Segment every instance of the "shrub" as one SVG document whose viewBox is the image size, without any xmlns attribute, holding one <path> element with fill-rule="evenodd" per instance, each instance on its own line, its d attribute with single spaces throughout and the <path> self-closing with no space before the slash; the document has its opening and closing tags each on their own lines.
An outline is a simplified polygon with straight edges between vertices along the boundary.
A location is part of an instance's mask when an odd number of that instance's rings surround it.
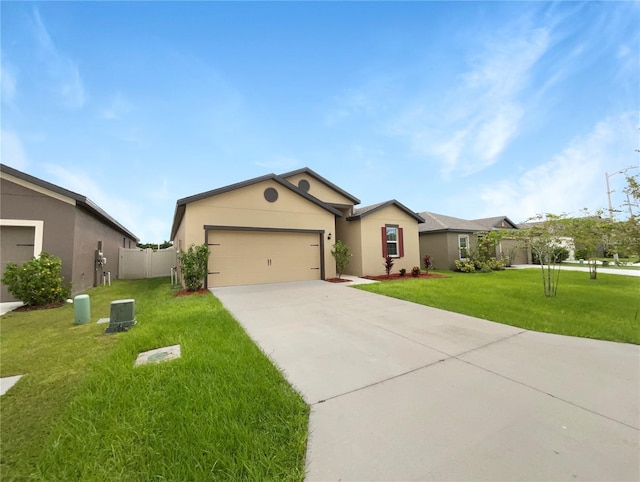
<svg viewBox="0 0 640 482">
<path fill-rule="evenodd" d="M 181 250 L 178 256 L 182 275 L 185 286 L 188 291 L 196 291 L 202 287 L 204 279 L 208 271 L 209 247 L 205 244 L 197 246 L 191 244 L 186 252 Z"/>
<path fill-rule="evenodd" d="M 585 260 L 589 258 L 588 249 L 585 247 L 577 247 L 574 252 L 574 255 L 575 259 L 581 259 Z"/>
<path fill-rule="evenodd" d="M 557 246 L 553 248 L 552 253 L 553 259 L 550 261 L 553 263 L 560 263 L 566 260 L 569 256 L 569 252 L 567 248 L 561 246 Z M 540 259 L 537 253 L 534 250 L 532 253 L 532 264 L 541 264 Z M 585 258 L 577 258 L 580 259 L 587 259 Z M 578 256 L 576 253 L 576 257 Z"/>
<path fill-rule="evenodd" d="M 399 271 L 400 276 L 405 276 L 406 274 L 406 270 L 405 268 L 401 268 Z"/>
<path fill-rule="evenodd" d="M 70 296 L 71 290 L 70 285 L 64 284 L 61 275 L 62 264 L 60 258 L 42 251 L 41 255 L 19 266 L 13 262 L 8 264 L 1 282 L 7 286 L 9 291 L 26 305 L 31 306 L 40 306 L 62 302 Z"/>
<path fill-rule="evenodd" d="M 390 273 L 394 263 L 394 259 L 390 256 L 387 256 L 386 255 L 384 267 L 385 265 L 385 271 L 388 278 L 390 275 Z"/>
<path fill-rule="evenodd" d="M 412 269 L 412 275 L 413 277 L 417 277 L 420 275 L 421 271 L 419 266 L 414 266 Z"/>
<path fill-rule="evenodd" d="M 476 271 L 475 264 L 472 262 L 468 260 L 463 261 L 457 260 L 455 260 L 455 266 L 457 271 L 468 273 L 474 272 Z"/>
<path fill-rule="evenodd" d="M 345 268 L 349 263 L 352 255 L 348 246 L 341 241 L 337 240 L 331 253 L 334 258 L 336 263 L 336 267 L 337 277 L 341 278 Z"/>
</svg>

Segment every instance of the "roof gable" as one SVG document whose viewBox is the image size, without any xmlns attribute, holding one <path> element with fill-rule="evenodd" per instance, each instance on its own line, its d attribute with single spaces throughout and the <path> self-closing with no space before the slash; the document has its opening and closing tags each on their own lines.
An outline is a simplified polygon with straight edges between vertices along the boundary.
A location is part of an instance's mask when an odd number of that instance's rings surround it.
<svg viewBox="0 0 640 482">
<path fill-rule="evenodd" d="M 499 229 L 518 229 L 518 225 L 512 221 L 506 216 L 499 216 L 495 217 L 485 218 L 473 220 L 475 222 L 481 225 L 486 227 L 486 230 Z"/>
<path fill-rule="evenodd" d="M 270 180 L 275 182 L 310 202 L 318 206 L 336 216 L 341 217 L 343 213 L 300 189 L 280 176 L 272 173 L 267 175 L 262 176 L 201 193 L 177 200 L 171 232 L 171 239 L 174 238 L 183 219 L 187 204 L 237 190 L 259 183 Z"/>
<path fill-rule="evenodd" d="M 370 214 L 390 206 L 394 206 L 409 215 L 419 223 L 425 222 L 425 220 L 418 214 L 412 211 L 401 203 L 394 199 L 387 201 L 363 207 L 354 210 L 351 216 L 347 217 L 347 221 L 351 221 L 360 219 Z"/>
<path fill-rule="evenodd" d="M 26 182 L 69 198 L 75 202 L 77 206 L 84 208 L 99 219 L 137 242 L 140 239 L 132 233 L 126 228 L 113 218 L 87 197 L 30 175 L 0 163 L 0 171 Z"/>
<path fill-rule="evenodd" d="M 281 174 L 280 173 L 280 177 L 286 180 L 289 178 L 302 174 L 305 174 L 313 178 L 331 189 L 341 195 L 348 199 L 354 204 L 360 204 L 361 201 L 357 198 L 331 182 L 314 171 L 307 167 L 305 167 L 300 169 Z"/>
</svg>

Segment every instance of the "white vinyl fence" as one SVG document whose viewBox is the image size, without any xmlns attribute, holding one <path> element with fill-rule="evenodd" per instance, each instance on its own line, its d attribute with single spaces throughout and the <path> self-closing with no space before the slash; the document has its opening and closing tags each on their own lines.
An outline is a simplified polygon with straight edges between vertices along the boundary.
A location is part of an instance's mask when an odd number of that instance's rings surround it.
<svg viewBox="0 0 640 482">
<path fill-rule="evenodd" d="M 176 266 L 177 260 L 175 248 L 171 247 L 163 250 L 141 249 L 133 249 L 119 248 L 119 264 L 118 275 L 119 279 L 132 279 L 153 278 L 166 276 L 170 278 L 172 269 Z"/>
</svg>

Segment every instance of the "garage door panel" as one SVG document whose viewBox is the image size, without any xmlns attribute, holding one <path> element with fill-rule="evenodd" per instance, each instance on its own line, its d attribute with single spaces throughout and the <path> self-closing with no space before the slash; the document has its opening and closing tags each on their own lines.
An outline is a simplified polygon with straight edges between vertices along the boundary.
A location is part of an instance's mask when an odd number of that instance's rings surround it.
<svg viewBox="0 0 640 482">
<path fill-rule="evenodd" d="M 208 286 L 222 286 L 303 280 L 321 279 L 320 260 L 319 233 L 213 230 L 208 235 L 210 251 Z"/>
<path fill-rule="evenodd" d="M 25 262 L 33 258 L 34 253 L 35 231 L 35 227 L 17 226 L 2 226 L 0 229 L 0 278 L 4 273 L 6 266 L 10 263 L 14 263 L 21 265 Z M 4 302 L 11 301 L 15 301 L 15 299 L 9 292 L 6 286 L 2 285 L 0 289 L 0 301 Z"/>
</svg>

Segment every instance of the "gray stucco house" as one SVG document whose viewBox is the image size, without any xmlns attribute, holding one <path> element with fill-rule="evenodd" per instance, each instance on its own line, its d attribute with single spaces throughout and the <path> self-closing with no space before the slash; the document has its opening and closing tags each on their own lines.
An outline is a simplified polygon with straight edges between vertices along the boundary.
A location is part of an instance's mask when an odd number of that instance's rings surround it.
<svg viewBox="0 0 640 482">
<path fill-rule="evenodd" d="M 110 271 L 113 278 L 118 274 L 118 247 L 134 248 L 139 240 L 135 235 L 86 197 L 0 163 L 0 272 L 4 273 L 6 265 L 11 262 L 21 264 L 44 251 L 59 257 L 62 262 L 62 273 L 66 282 L 71 282 L 74 295 L 98 283 L 102 278 L 102 271 Z M 0 301 L 15 301 L 3 284 L 0 293 Z M 98 261 L 98 252 L 102 253 L 101 258 L 107 258 L 104 267 Z"/>
<path fill-rule="evenodd" d="M 419 224 L 419 237 L 420 255 L 421 261 L 427 253 L 429 255 L 434 269 L 455 269 L 455 261 L 465 259 L 468 253 L 478 248 L 478 234 L 485 232 L 500 229 L 519 229 L 518 225 L 505 216 L 468 220 L 425 211 L 418 213 L 426 222 Z M 513 264 L 525 264 L 529 262 L 529 255 L 526 247 L 514 239 L 503 239 L 496 249 L 496 257 L 509 255 Z"/>
</svg>

